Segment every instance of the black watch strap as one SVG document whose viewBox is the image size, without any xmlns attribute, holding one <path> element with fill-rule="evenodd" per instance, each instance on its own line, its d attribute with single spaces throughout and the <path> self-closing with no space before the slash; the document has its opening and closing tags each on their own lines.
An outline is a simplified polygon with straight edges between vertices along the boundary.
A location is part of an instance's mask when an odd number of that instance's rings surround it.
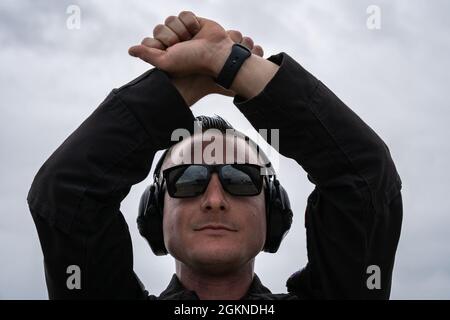
<svg viewBox="0 0 450 320">
<path fill-rule="evenodd" d="M 234 79 L 240 68 L 246 59 L 250 57 L 252 53 L 248 48 L 240 44 L 235 43 L 232 47 L 232 50 L 223 67 L 218 76 L 215 80 L 215 82 L 224 88 L 229 89 Z"/>
</svg>

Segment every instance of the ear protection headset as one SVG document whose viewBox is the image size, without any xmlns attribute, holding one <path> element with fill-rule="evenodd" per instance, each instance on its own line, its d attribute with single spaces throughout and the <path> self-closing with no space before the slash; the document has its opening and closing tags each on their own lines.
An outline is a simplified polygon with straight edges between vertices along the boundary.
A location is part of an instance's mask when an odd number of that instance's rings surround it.
<svg viewBox="0 0 450 320">
<path fill-rule="evenodd" d="M 163 230 L 163 210 L 165 187 L 161 188 L 162 182 L 159 181 L 160 171 L 165 158 L 169 149 L 167 149 L 161 157 L 155 168 L 153 177 L 155 182 L 147 187 L 141 197 L 139 207 L 137 222 L 139 232 L 147 241 L 155 255 L 166 255 L 168 252 L 165 246 Z M 266 217 L 266 223 L 267 227 L 265 244 L 263 250 L 270 253 L 276 253 L 283 239 L 291 227 L 293 214 L 290 205 L 288 195 L 277 179 L 275 174 L 263 176 L 266 182 L 264 189 L 265 195 Z M 263 158 L 267 159 L 267 167 L 272 167 L 267 157 L 262 151 Z"/>
</svg>

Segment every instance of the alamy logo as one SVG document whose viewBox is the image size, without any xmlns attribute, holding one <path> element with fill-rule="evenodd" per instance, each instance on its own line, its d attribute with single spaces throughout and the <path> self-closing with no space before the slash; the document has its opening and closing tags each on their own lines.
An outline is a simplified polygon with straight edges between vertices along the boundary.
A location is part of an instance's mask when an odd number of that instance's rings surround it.
<svg viewBox="0 0 450 320">
<path fill-rule="evenodd" d="M 368 289 L 370 290 L 377 289 L 381 289 L 381 274 L 380 267 L 376 265 L 371 265 L 367 267 L 366 273 L 371 275 L 367 278 L 366 284 Z"/>
<path fill-rule="evenodd" d="M 67 29 L 72 30 L 79 30 L 81 27 L 81 10 L 79 6 L 75 5 L 71 5 L 67 7 L 66 12 L 69 16 L 67 17 L 66 24 Z"/>
<path fill-rule="evenodd" d="M 371 5 L 367 7 L 366 12 L 369 15 L 366 22 L 366 25 L 369 30 L 377 30 L 381 29 L 381 10 L 379 6 L 375 5 Z"/>
<path fill-rule="evenodd" d="M 69 290 L 78 289 L 76 290 L 81 289 L 81 270 L 79 266 L 75 265 L 71 265 L 67 267 L 66 272 L 69 276 L 66 281 L 66 285 Z"/>
<path fill-rule="evenodd" d="M 252 141 L 248 135 L 234 129 L 226 129 L 225 135 L 219 129 L 209 129 L 202 131 L 201 126 L 201 121 L 196 121 L 194 128 L 194 137 L 198 137 L 194 141 L 191 147 L 186 149 L 175 149 L 170 155 L 172 162 L 178 164 L 186 164 L 202 162 L 208 164 L 219 163 L 224 160 L 239 163 L 243 163 L 247 162 L 254 163 L 270 164 L 270 170 L 262 169 L 261 174 L 273 174 L 273 170 L 277 171 L 279 164 L 279 129 L 259 129 L 256 142 Z M 178 128 L 173 131 L 170 140 L 180 142 L 191 137 L 190 132 L 183 128 Z M 272 148 L 267 148 L 267 152 L 262 151 L 260 144 L 262 138 L 269 143 Z M 239 144 L 238 138 L 247 141 L 246 145 Z M 273 153 L 272 149 L 278 152 Z"/>
</svg>

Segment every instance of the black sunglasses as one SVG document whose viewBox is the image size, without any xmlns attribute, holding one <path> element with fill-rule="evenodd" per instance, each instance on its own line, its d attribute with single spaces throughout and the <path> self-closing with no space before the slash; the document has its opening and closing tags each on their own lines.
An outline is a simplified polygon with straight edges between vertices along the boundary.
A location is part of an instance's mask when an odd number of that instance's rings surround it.
<svg viewBox="0 0 450 320">
<path fill-rule="evenodd" d="M 185 165 L 180 165 L 169 168 L 163 171 L 163 178 L 167 185 L 167 190 L 170 196 L 174 198 L 182 198 L 195 197 L 204 193 L 211 179 L 212 173 L 217 172 L 223 189 L 232 195 L 237 196 L 253 196 L 257 195 L 261 192 L 263 184 L 263 176 L 261 172 L 262 167 L 254 164 L 220 164 L 216 165 L 196 164 L 187 164 Z"/>
</svg>

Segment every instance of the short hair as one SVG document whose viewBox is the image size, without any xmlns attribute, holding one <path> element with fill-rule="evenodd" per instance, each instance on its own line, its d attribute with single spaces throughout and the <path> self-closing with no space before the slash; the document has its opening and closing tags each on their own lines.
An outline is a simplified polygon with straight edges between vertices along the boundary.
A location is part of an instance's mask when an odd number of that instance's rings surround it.
<svg viewBox="0 0 450 320">
<path fill-rule="evenodd" d="M 201 122 L 202 126 L 202 130 L 203 132 L 209 129 L 216 129 L 222 132 L 222 133 L 226 133 L 226 130 L 229 129 L 235 130 L 233 126 L 231 124 L 221 117 L 217 115 L 211 116 L 213 117 L 201 115 L 195 118 L 197 122 L 198 121 Z"/>
<path fill-rule="evenodd" d="M 211 116 L 200 115 L 200 116 L 195 117 L 195 121 L 201 123 L 201 127 L 202 133 L 210 129 L 215 129 L 220 131 L 221 133 L 226 134 L 228 130 L 232 130 L 238 135 L 244 138 L 247 143 L 251 142 L 255 145 L 257 154 L 261 153 L 266 163 L 267 170 L 274 173 L 269 160 L 266 154 L 261 150 L 259 146 L 248 137 L 241 132 L 237 130 L 227 121 L 221 117 L 217 115 Z M 160 178 L 160 174 L 162 174 L 161 169 L 171 149 L 176 145 L 182 141 L 174 144 L 172 146 L 165 150 L 155 168 L 154 173 L 154 178 Z"/>
</svg>

